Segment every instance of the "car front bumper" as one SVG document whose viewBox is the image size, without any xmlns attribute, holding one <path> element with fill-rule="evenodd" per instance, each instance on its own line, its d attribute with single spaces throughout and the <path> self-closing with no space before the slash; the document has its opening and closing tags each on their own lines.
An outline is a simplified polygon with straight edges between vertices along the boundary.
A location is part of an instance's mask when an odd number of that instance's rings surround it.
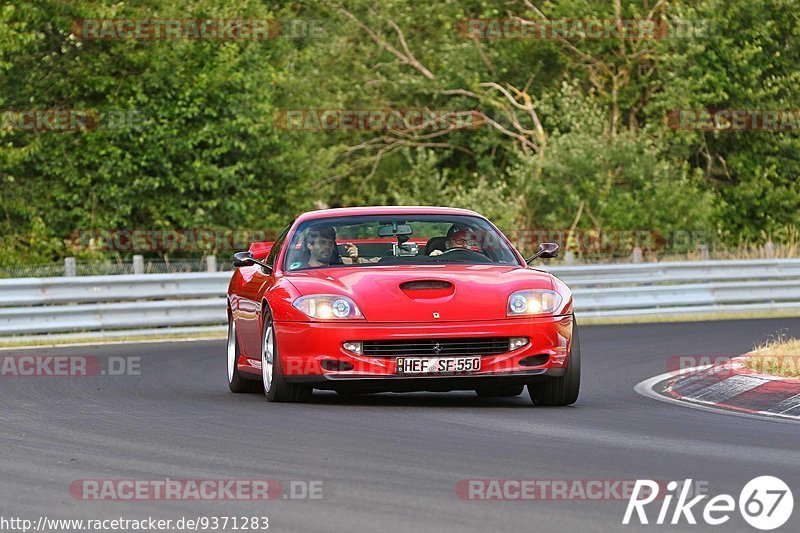
<svg viewBox="0 0 800 533">
<path fill-rule="evenodd" d="M 517 385 L 563 375 L 568 357 L 574 320 L 571 314 L 561 316 L 513 318 L 489 321 L 424 323 L 397 322 L 393 323 L 343 322 L 278 322 L 274 323 L 278 352 L 286 382 L 311 384 L 317 388 L 337 389 L 349 385 L 370 389 L 395 390 L 443 390 L 470 389 L 485 385 Z M 455 373 L 397 374 L 396 369 L 396 357 L 357 355 L 344 349 L 342 344 L 349 341 L 441 339 L 446 338 L 478 338 L 483 337 L 528 337 L 529 343 L 519 349 L 496 355 L 482 355 L 480 371 Z M 536 366 L 525 366 L 519 362 L 533 355 L 546 355 L 546 363 Z M 329 368 L 333 361 L 349 370 L 327 370 L 323 365 L 326 361 Z M 253 373 L 259 372 L 260 361 L 249 359 Z"/>
</svg>

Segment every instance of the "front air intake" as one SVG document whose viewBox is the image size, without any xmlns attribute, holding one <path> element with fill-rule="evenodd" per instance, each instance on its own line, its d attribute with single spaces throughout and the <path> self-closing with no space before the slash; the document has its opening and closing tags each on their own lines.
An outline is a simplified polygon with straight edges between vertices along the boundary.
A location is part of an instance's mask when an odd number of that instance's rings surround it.
<svg viewBox="0 0 800 533">
<path fill-rule="evenodd" d="M 400 288 L 403 290 L 427 290 L 448 289 L 452 287 L 452 283 L 446 281 L 436 280 L 417 280 L 405 282 L 400 284 Z"/>
<path fill-rule="evenodd" d="M 499 337 L 485 338 L 479 337 L 465 338 L 418 339 L 400 340 L 375 340 L 363 341 L 363 355 L 375 357 L 421 356 L 437 357 L 456 356 L 485 356 L 502 354 L 509 351 L 509 337 Z"/>
<path fill-rule="evenodd" d="M 518 364 L 521 366 L 529 367 L 533 367 L 540 366 L 547 364 L 550 358 L 549 354 L 538 354 L 521 359 Z"/>
</svg>

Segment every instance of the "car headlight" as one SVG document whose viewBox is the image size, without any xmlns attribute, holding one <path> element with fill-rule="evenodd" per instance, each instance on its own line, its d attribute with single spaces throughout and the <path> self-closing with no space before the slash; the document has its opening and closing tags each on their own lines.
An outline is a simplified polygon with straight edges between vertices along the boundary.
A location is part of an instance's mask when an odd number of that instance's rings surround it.
<svg viewBox="0 0 800 533">
<path fill-rule="evenodd" d="M 293 306 L 311 318 L 322 319 L 364 319 L 363 315 L 357 305 L 349 298 L 345 296 L 331 295 L 313 295 L 299 297 L 293 302 Z"/>
<path fill-rule="evenodd" d="M 508 300 L 507 311 L 507 316 L 515 316 L 549 314 L 555 312 L 562 302 L 562 298 L 557 292 L 550 290 L 535 289 L 518 291 L 511 294 Z"/>
</svg>

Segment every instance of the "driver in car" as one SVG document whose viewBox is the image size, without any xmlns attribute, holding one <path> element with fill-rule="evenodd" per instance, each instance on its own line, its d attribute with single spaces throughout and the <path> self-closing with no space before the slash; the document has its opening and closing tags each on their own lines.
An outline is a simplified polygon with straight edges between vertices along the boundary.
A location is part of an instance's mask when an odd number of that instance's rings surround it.
<svg viewBox="0 0 800 533">
<path fill-rule="evenodd" d="M 445 242 L 446 251 L 434 250 L 430 252 L 429 256 L 437 256 L 454 249 L 463 249 L 473 251 L 480 251 L 480 248 L 478 244 L 479 240 L 478 236 L 474 231 L 467 228 L 459 229 L 448 236 Z"/>
</svg>

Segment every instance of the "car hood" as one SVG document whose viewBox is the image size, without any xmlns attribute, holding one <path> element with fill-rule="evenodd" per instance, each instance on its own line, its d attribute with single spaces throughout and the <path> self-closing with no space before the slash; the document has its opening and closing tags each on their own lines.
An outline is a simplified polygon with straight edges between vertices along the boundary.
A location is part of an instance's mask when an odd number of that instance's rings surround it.
<svg viewBox="0 0 800 533">
<path fill-rule="evenodd" d="M 506 317 L 506 308 L 509 295 L 515 291 L 525 289 L 554 289 L 553 277 L 546 272 L 515 266 L 481 264 L 477 265 L 409 265 L 340 267 L 309 270 L 287 273 L 286 277 L 302 295 L 323 294 L 347 295 L 358 305 L 367 320 L 371 322 L 412 322 L 492 320 Z"/>
</svg>

